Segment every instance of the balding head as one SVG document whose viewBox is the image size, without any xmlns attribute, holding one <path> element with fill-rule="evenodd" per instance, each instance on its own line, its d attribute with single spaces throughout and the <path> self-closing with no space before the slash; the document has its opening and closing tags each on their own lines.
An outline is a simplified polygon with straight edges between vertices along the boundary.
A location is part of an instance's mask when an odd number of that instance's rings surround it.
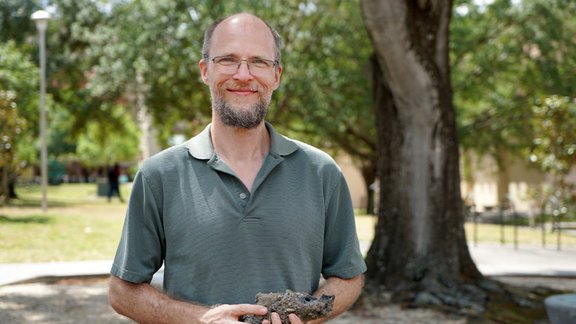
<svg viewBox="0 0 576 324">
<path fill-rule="evenodd" d="M 215 32 L 222 23 L 225 23 L 237 28 L 241 28 L 247 24 L 262 24 L 262 26 L 268 29 L 272 37 L 275 59 L 281 66 L 281 53 L 282 41 L 280 36 L 277 31 L 272 28 L 268 23 L 256 16 L 248 13 L 238 13 L 218 20 L 206 29 L 204 36 L 204 39 L 202 51 L 202 58 L 207 59 L 210 55 L 210 47 L 212 38 Z"/>
</svg>

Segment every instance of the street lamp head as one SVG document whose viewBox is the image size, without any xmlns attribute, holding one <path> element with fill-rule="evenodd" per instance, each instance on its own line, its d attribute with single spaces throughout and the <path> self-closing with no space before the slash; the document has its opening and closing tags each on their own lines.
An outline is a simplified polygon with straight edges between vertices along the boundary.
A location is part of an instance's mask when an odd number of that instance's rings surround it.
<svg viewBox="0 0 576 324">
<path fill-rule="evenodd" d="M 31 20 L 35 21 L 37 29 L 40 31 L 45 31 L 47 28 L 48 20 L 49 20 L 51 16 L 50 15 L 47 11 L 42 10 L 38 10 L 31 15 Z"/>
</svg>

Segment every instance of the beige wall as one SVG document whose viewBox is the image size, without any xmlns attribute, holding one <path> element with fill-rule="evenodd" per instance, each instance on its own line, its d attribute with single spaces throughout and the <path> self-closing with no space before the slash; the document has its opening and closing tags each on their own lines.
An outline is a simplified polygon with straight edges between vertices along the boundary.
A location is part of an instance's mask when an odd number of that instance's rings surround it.
<svg viewBox="0 0 576 324">
<path fill-rule="evenodd" d="M 350 190 L 352 199 L 353 205 L 355 209 L 366 208 L 367 200 L 367 192 L 365 183 L 361 173 L 358 168 L 354 166 L 351 158 L 347 155 L 343 154 L 337 157 L 336 161 L 341 168 L 345 178 Z"/>
<path fill-rule="evenodd" d="M 545 175 L 519 159 L 512 159 L 507 162 L 507 174 L 498 174 L 495 161 L 488 156 L 471 158 L 472 182 L 461 181 L 461 193 L 467 204 L 474 204 L 478 212 L 490 207 L 496 207 L 507 195 L 515 211 L 533 213 L 539 204 L 532 200 L 531 196 L 535 190 L 541 189 L 549 180 Z M 354 207 L 359 209 L 366 208 L 367 200 L 366 186 L 359 170 L 353 163 L 349 156 L 342 154 L 336 160 L 343 172 L 351 192 Z M 576 169 L 573 169 L 567 180 L 576 183 Z M 500 190 L 498 187 L 500 181 Z"/>
<path fill-rule="evenodd" d="M 526 162 L 518 159 L 510 159 L 506 163 L 506 171 L 499 174 L 497 166 L 494 160 L 487 156 L 480 157 L 472 156 L 470 165 L 472 172 L 472 182 L 467 182 L 463 181 L 461 185 L 462 194 L 467 204 L 473 204 L 479 212 L 488 208 L 498 206 L 502 201 L 509 200 L 516 211 L 529 212 L 534 208 L 534 201 L 530 198 L 533 192 L 539 189 L 545 184 L 547 180 L 544 174 L 535 169 L 530 167 Z"/>
</svg>

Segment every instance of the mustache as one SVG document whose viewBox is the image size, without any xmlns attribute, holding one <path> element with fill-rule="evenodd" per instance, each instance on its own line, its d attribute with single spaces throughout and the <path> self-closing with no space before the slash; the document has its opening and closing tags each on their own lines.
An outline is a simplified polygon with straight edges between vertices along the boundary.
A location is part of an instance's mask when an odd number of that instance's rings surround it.
<svg viewBox="0 0 576 324">
<path fill-rule="evenodd" d="M 245 90 L 261 92 L 263 90 L 258 85 L 250 82 L 230 82 L 226 84 L 225 83 L 225 88 L 231 90 Z"/>
</svg>

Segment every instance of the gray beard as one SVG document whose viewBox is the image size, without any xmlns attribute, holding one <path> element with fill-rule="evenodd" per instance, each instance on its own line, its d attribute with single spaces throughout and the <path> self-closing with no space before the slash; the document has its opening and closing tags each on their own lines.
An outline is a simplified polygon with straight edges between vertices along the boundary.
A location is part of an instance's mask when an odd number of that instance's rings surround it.
<svg viewBox="0 0 576 324">
<path fill-rule="evenodd" d="M 268 106 L 264 101 L 260 101 L 252 106 L 251 109 L 246 110 L 236 109 L 230 104 L 221 98 L 215 100 L 214 104 L 214 108 L 217 113 L 224 124 L 228 126 L 247 129 L 251 129 L 257 127 L 263 120 L 268 110 Z"/>
</svg>

